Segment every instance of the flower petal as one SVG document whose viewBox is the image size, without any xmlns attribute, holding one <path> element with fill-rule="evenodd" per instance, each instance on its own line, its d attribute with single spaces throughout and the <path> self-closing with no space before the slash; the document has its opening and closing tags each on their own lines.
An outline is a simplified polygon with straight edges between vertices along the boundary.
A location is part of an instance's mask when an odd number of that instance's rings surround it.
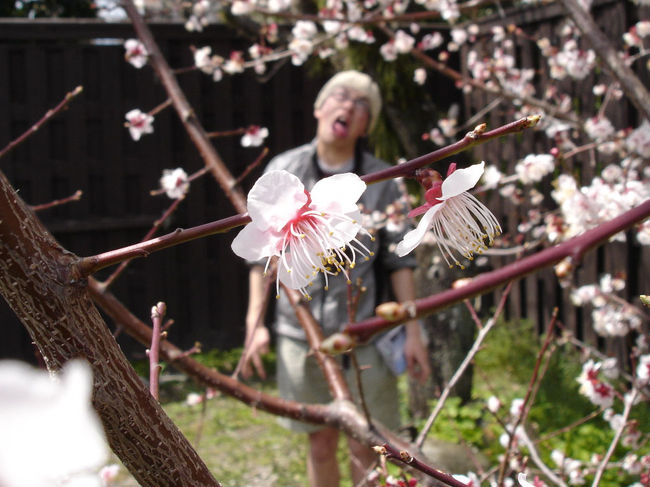
<svg viewBox="0 0 650 487">
<path fill-rule="evenodd" d="M 333 175 L 318 181 L 311 190 L 312 207 L 317 210 L 330 213 L 348 213 L 357 209 L 357 202 L 365 190 L 367 185 L 356 174 L 350 173 L 342 173 Z"/>
<path fill-rule="evenodd" d="M 442 196 L 438 198 L 441 200 L 445 200 L 458 195 L 474 187 L 480 179 L 484 171 L 485 164 L 483 160 L 481 163 L 473 165 L 467 168 L 459 169 L 455 171 L 442 182 Z"/>
<path fill-rule="evenodd" d="M 253 223 L 257 228 L 264 231 L 270 229 L 277 231 L 281 230 L 287 223 L 295 217 L 297 212 L 308 200 L 307 196 L 304 191 L 304 186 L 296 176 L 284 170 L 267 172 L 258 179 L 249 193 L 247 207 Z"/>
<path fill-rule="evenodd" d="M 231 247 L 235 254 L 247 260 L 256 261 L 272 255 L 278 255 L 277 246 L 279 238 L 273 236 L 267 231 L 263 231 L 253 224 L 249 223 L 239 233 L 232 242 Z"/>
<path fill-rule="evenodd" d="M 439 204 L 429 209 L 422 218 L 415 229 L 407 233 L 397 246 L 396 251 L 397 255 L 401 257 L 405 256 L 418 246 L 424 238 L 427 232 L 430 228 L 435 215 L 444 204 Z"/>
</svg>

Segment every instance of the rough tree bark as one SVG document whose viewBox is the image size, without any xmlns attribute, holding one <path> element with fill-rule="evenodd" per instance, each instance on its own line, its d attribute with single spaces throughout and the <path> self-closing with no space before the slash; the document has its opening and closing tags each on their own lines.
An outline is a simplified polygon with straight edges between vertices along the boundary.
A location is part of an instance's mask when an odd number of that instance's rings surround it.
<svg viewBox="0 0 650 487">
<path fill-rule="evenodd" d="M 0 172 L 0 292 L 28 331 L 50 370 L 57 370 L 70 359 L 83 358 L 90 363 L 94 376 L 93 404 L 103 424 L 110 446 L 142 486 L 214 486 L 219 485 L 191 445 L 152 397 L 128 362 L 93 304 L 87 289 L 87 280 L 81 279 L 78 267 L 79 258 L 59 245 L 34 214 L 18 196 L 4 175 Z"/>
</svg>

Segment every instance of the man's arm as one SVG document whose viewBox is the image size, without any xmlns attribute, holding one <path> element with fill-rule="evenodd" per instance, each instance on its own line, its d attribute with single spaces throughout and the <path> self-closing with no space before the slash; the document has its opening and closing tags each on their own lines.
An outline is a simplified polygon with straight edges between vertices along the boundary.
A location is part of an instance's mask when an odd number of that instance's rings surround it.
<svg viewBox="0 0 650 487">
<path fill-rule="evenodd" d="M 242 376 L 246 379 L 250 378 L 253 374 L 253 368 L 259 377 L 266 379 L 266 374 L 262 362 L 261 355 L 269 352 L 270 335 L 268 330 L 263 321 L 265 312 L 265 296 L 263 266 L 256 265 L 251 268 L 249 275 L 249 292 L 248 307 L 246 317 L 246 342 L 244 364 L 242 368 Z"/>
<path fill-rule="evenodd" d="M 426 344 L 423 342 L 423 338 L 418 321 L 410 321 L 405 324 L 406 330 L 405 354 L 409 376 L 423 384 L 430 375 L 430 368 Z M 403 268 L 395 271 L 391 274 L 391 283 L 395 296 L 399 302 L 412 301 L 416 297 L 413 273 L 412 268 Z"/>
</svg>

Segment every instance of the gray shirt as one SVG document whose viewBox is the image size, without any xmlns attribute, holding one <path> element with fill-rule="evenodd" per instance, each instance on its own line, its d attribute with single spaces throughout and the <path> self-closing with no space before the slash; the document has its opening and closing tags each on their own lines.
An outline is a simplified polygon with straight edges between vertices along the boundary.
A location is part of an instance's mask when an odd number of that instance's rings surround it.
<svg viewBox="0 0 650 487">
<path fill-rule="evenodd" d="M 389 285 L 388 276 L 393 272 L 402 268 L 412 268 L 417 265 L 413 256 L 398 257 L 394 251 L 397 244 L 411 227 L 407 214 L 409 209 L 407 195 L 403 183 L 395 179 L 369 185 L 359 200 L 363 227 L 375 237 L 374 241 L 360 234 L 356 237 L 374 254 L 368 261 L 359 258 L 349 275 L 354 284 L 359 278 L 365 290 L 359 299 L 355 320 L 361 320 L 373 315 L 380 293 Z M 325 337 L 338 331 L 349 321 L 347 305 L 348 288 L 345 276 L 341 274 L 334 277 L 328 276 L 328 291 L 323 290 L 325 282 L 324 276 L 320 273 L 308 290 L 311 297 L 310 308 L 315 318 L 322 326 Z M 271 160 L 265 171 L 285 170 L 297 176 L 309 191 L 320 177 L 314 159 L 316 144 L 312 142 L 280 154 Z M 305 339 L 304 333 L 298 322 L 289 302 L 283 293 L 276 303 L 275 324 L 277 333 L 299 339 Z M 359 169 L 360 176 L 387 168 L 388 164 L 364 152 L 361 158 Z"/>
</svg>

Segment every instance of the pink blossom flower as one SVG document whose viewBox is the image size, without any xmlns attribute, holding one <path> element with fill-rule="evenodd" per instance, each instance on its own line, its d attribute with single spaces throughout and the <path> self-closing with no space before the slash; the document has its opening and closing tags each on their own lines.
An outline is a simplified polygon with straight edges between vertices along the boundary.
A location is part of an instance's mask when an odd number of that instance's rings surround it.
<svg viewBox="0 0 650 487">
<path fill-rule="evenodd" d="M 427 73 L 425 69 L 423 68 L 417 68 L 414 72 L 414 82 L 419 85 L 423 85 L 426 81 L 427 77 Z"/>
<path fill-rule="evenodd" d="M 467 191 L 476 185 L 483 173 L 485 162 L 467 168 L 455 170 L 455 164 L 451 164 L 446 180 L 433 182 L 425 194 L 426 203 L 410 212 L 409 218 L 425 213 L 416 228 L 408 233 L 398 245 L 396 251 L 399 256 L 403 256 L 411 252 L 421 243 L 429 229 L 432 229 L 442 254 L 447 264 L 451 266 L 449 259 L 462 267 L 452 248 L 466 258 L 472 259 L 474 254 L 487 249 L 486 240 L 491 244 L 495 236 L 501 233 L 501 227 L 492 213 L 472 195 Z"/>
<path fill-rule="evenodd" d="M 232 51 L 230 54 L 229 59 L 224 63 L 223 68 L 224 71 L 230 74 L 240 73 L 244 71 L 244 60 L 243 55 L 241 51 Z"/>
<path fill-rule="evenodd" d="M 517 479 L 521 487 L 545 487 L 546 485 L 539 477 L 535 476 L 532 483 L 528 481 L 527 482 L 526 474 L 524 473 L 519 473 Z"/>
<path fill-rule="evenodd" d="M 401 54 L 409 53 L 412 49 L 415 43 L 415 39 L 404 31 L 399 29 L 395 34 L 394 41 L 394 45 L 397 52 Z"/>
<path fill-rule="evenodd" d="M 524 184 L 530 184 L 541 181 L 545 176 L 553 171 L 555 167 L 555 158 L 549 154 L 528 154 L 523 160 L 519 161 L 515 167 L 515 169 L 520 181 Z"/>
<path fill-rule="evenodd" d="M 172 170 L 166 169 L 163 171 L 163 175 L 160 179 L 160 185 L 170 199 L 178 199 L 185 196 L 189 188 L 189 181 L 187 173 L 181 168 L 177 168 Z"/>
<path fill-rule="evenodd" d="M 241 143 L 242 147 L 253 147 L 260 146 L 269 133 L 267 127 L 261 127 L 256 125 L 252 125 L 247 129 L 246 133 L 242 136 Z"/>
<path fill-rule="evenodd" d="M 106 487 L 112 485 L 112 482 L 116 479 L 120 469 L 119 465 L 115 464 L 111 464 L 105 466 L 101 468 L 99 474 L 102 484 L 102 486 Z"/>
<path fill-rule="evenodd" d="M 124 42 L 125 52 L 125 59 L 136 68 L 141 69 L 147 62 L 148 52 L 144 45 L 140 41 L 136 39 L 130 39 Z"/>
<path fill-rule="evenodd" d="M 391 62 L 397 59 L 398 52 L 394 42 L 395 41 L 391 40 L 384 44 L 380 48 L 380 53 L 386 62 Z"/>
<path fill-rule="evenodd" d="M 153 127 L 154 117 L 137 109 L 134 109 L 126 113 L 125 117 L 127 120 L 126 124 L 128 128 L 131 136 L 134 141 L 138 141 L 143 134 L 149 134 L 154 132 Z"/>
<path fill-rule="evenodd" d="M 266 258 L 266 272 L 273 256 L 279 257 L 276 284 L 278 294 L 280 282 L 308 297 L 307 288 L 320 271 L 324 274 L 327 288 L 328 276 L 334 276 L 341 272 L 346 273 L 346 266 L 353 268 L 358 254 L 366 258 L 370 251 L 356 239 L 357 232 L 364 231 L 359 222 L 361 217 L 357 202 L 367 185 L 356 175 L 349 173 L 335 175 L 318 181 L 310 192 L 306 191 L 303 185 L 297 177 L 285 171 L 272 171 L 265 174 L 255 183 L 248 196 L 248 211 L 252 220 L 233 240 L 232 249 L 240 257 L 255 261 Z"/>
<path fill-rule="evenodd" d="M 221 68 L 225 60 L 221 56 L 215 55 L 211 55 L 211 46 L 205 46 L 205 47 L 198 49 L 194 52 L 194 60 L 195 66 L 203 72 L 212 75 L 215 82 L 221 81 L 223 74 Z"/>
<path fill-rule="evenodd" d="M 204 400 L 205 399 L 203 395 L 195 392 L 192 392 L 187 395 L 186 400 L 186 405 L 190 406 L 194 406 L 199 404 L 203 402 Z"/>
</svg>

